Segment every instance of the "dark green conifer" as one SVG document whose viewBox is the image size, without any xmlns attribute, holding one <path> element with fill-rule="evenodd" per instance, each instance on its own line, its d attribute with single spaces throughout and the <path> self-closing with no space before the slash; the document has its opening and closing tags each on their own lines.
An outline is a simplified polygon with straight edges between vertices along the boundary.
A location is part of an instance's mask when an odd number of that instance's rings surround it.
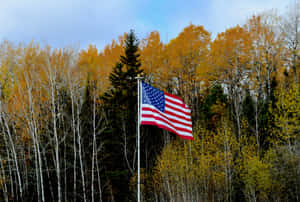
<svg viewBox="0 0 300 202">
<path fill-rule="evenodd" d="M 137 80 L 134 78 L 144 71 L 140 69 L 141 64 L 139 58 L 138 47 L 139 43 L 132 29 L 127 36 L 125 43 L 125 55 L 120 56 L 120 60 L 113 69 L 109 77 L 112 87 L 104 96 L 106 110 L 110 128 L 105 141 L 105 152 L 109 154 L 105 160 L 105 165 L 106 175 L 110 180 L 114 196 L 116 201 L 126 201 L 131 200 L 129 192 L 129 182 L 134 171 L 136 151 L 136 132 L 137 110 Z M 126 152 L 125 149 L 125 143 L 126 145 Z"/>
</svg>

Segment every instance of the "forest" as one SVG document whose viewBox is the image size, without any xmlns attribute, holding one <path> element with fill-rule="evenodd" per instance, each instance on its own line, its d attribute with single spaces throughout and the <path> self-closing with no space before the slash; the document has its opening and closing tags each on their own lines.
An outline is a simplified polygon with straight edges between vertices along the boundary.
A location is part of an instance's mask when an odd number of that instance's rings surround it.
<svg viewBox="0 0 300 202">
<path fill-rule="evenodd" d="M 144 81 L 159 89 L 182 98 L 192 111 L 193 133 L 194 140 L 185 140 L 167 131 L 154 126 L 141 125 L 141 201 L 227 201 L 300 201 L 300 21 L 300 3 L 295 3 L 282 15 L 269 11 L 252 16 L 242 25 L 236 25 L 214 36 L 202 26 L 189 24 L 174 38 L 163 44 L 158 31 L 150 32 L 145 38 L 139 39 L 133 29 L 109 43 L 102 51 L 94 45 L 80 50 L 70 47 L 60 48 L 42 47 L 38 43 L 18 44 L 6 40 L 0 43 L 0 201 L 125 201 L 137 201 L 137 147 L 136 143 L 137 121 L 137 81 L 133 78 L 142 74 Z"/>
</svg>

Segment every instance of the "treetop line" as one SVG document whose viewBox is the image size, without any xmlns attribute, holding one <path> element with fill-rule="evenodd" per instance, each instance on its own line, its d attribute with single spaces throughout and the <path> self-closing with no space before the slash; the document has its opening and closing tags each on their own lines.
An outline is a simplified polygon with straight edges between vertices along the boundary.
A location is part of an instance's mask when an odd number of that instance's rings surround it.
<svg viewBox="0 0 300 202">
<path fill-rule="evenodd" d="M 106 46 L 102 52 L 92 45 L 78 53 L 71 49 L 52 49 L 33 43 L 26 46 L 16 46 L 4 40 L 0 47 L 0 199 L 7 201 L 137 201 L 138 168 L 137 127 L 137 77 L 143 77 L 143 81 L 166 93 L 178 96 L 191 110 L 194 141 L 186 141 L 178 138 L 175 134 L 150 125 L 142 125 L 140 135 L 140 201 L 299 201 L 300 193 L 300 142 L 299 38 L 299 11 L 288 13 L 280 18 L 269 13 L 253 16 L 243 25 L 229 28 L 212 39 L 210 34 L 203 26 L 189 25 L 175 38 L 164 45 L 158 32 L 152 32 L 144 39 L 138 40 L 133 30 Z"/>
</svg>

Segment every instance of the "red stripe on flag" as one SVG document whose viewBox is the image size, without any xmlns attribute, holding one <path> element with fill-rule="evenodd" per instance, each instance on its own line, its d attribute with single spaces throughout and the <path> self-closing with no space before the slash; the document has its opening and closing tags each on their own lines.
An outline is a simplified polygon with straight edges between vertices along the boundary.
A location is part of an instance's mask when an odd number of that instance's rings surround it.
<svg viewBox="0 0 300 202">
<path fill-rule="evenodd" d="M 180 101 L 178 102 L 177 103 L 174 99 L 170 99 L 167 97 L 165 97 L 165 99 L 166 101 L 179 106 L 187 109 L 189 108 L 186 108 L 185 104 L 180 100 L 179 100 L 176 98 L 177 101 Z"/>
<path fill-rule="evenodd" d="M 163 113 L 170 115 L 171 115 L 184 120 L 187 121 L 191 121 L 191 119 L 189 118 L 184 117 L 170 111 L 166 111 Z"/>
<path fill-rule="evenodd" d="M 186 136 L 178 134 L 179 133 L 170 128 L 165 126 L 165 125 L 160 124 L 150 121 L 142 121 L 141 124 L 144 125 L 153 125 L 158 126 L 158 127 L 169 131 L 179 136 L 183 139 L 193 140 L 194 138 L 191 136 Z"/>
<path fill-rule="evenodd" d="M 153 119 L 161 121 L 165 123 L 166 123 L 174 128 L 179 131 L 190 133 L 192 134 L 192 128 L 188 126 L 187 127 L 191 129 L 189 131 L 188 129 L 176 126 L 169 121 L 166 120 L 160 117 L 154 115 L 150 115 L 146 114 L 148 115 L 142 115 L 142 118 L 155 118 Z"/>
<path fill-rule="evenodd" d="M 170 115 L 178 118 L 179 119 L 180 119 L 191 122 L 191 119 L 184 117 L 172 112 L 166 111 L 164 113 L 160 112 L 157 111 L 159 110 L 155 110 L 151 108 L 147 107 L 142 107 L 142 111 L 151 111 L 155 113 L 161 113 L 159 114 L 163 116 L 167 119 L 171 120 L 175 120 L 177 119 L 173 119 L 166 116 L 164 114 Z"/>
<path fill-rule="evenodd" d="M 183 104 L 185 103 L 180 99 L 182 98 L 179 98 L 179 97 L 169 93 L 165 92 L 163 93 L 168 96 L 178 100 Z"/>
<path fill-rule="evenodd" d="M 167 107 L 175 111 L 178 111 L 188 116 L 192 115 L 188 112 L 186 112 L 180 109 L 174 107 L 166 103 L 165 106 L 166 107 Z"/>
<path fill-rule="evenodd" d="M 185 127 L 189 127 L 192 128 L 192 124 L 188 124 L 177 120 L 175 119 L 166 118 L 164 115 L 160 114 L 157 116 L 160 116 L 168 120 L 169 121 L 173 122 L 172 123 L 184 125 Z M 152 115 L 150 114 L 142 114 L 142 117 L 147 117 L 145 118 L 149 117 L 148 118 Z"/>
</svg>

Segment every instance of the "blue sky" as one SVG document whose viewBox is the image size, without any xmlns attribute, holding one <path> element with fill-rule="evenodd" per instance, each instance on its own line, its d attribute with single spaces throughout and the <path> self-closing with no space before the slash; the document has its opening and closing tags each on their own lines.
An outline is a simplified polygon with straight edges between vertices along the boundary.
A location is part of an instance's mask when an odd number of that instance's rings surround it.
<svg viewBox="0 0 300 202">
<path fill-rule="evenodd" d="M 8 40 L 14 43 L 27 43 L 33 40 L 44 45 L 49 45 L 56 48 L 70 46 L 81 48 L 85 48 L 90 44 L 94 44 L 100 49 L 125 32 L 134 29 L 139 38 L 143 38 L 150 32 L 156 30 L 160 32 L 162 40 L 165 42 L 177 36 L 183 29 L 191 23 L 198 25 L 202 25 L 215 36 L 218 33 L 237 24 L 242 24 L 250 17 L 254 14 L 274 9 L 280 14 L 284 13 L 287 7 L 295 0 L 197 0 L 183 1 L 177 0 L 108 0 L 104 1 L 100 0 L 1 0 L 0 13 L 0 40 Z"/>
</svg>

